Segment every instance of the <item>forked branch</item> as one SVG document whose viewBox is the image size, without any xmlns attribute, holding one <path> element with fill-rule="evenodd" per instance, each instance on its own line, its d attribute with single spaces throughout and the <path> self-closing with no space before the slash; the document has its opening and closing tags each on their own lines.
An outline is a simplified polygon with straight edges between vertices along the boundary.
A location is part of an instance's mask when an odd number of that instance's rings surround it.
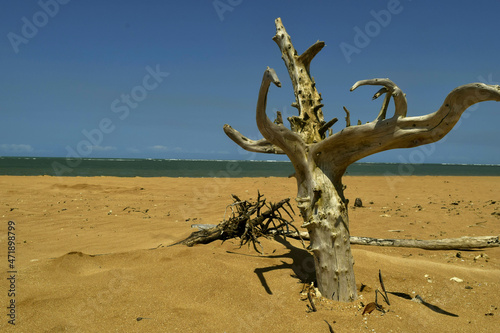
<svg viewBox="0 0 500 333">
<path fill-rule="evenodd" d="M 310 69 L 310 64 L 315 55 L 326 45 L 323 41 L 317 41 L 317 42 L 308 48 L 304 53 L 300 55 L 298 61 L 303 63 L 308 73 L 309 73 Z"/>
</svg>

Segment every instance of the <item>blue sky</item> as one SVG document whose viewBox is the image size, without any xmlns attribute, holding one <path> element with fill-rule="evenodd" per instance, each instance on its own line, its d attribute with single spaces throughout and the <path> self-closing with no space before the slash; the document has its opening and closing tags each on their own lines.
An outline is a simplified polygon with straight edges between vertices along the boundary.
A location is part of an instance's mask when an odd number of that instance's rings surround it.
<svg viewBox="0 0 500 333">
<path fill-rule="evenodd" d="M 2 70 L 0 97 L 0 156 L 60 156 L 128 158 L 261 159 L 287 160 L 284 156 L 248 153 L 241 149 L 224 134 L 222 127 L 226 122 L 253 140 L 261 138 L 255 123 L 255 105 L 263 72 L 267 66 L 274 67 L 282 82 L 282 88 L 272 87 L 268 99 L 268 114 L 273 120 L 278 109 L 286 116 L 295 114 L 293 90 L 278 47 L 272 39 L 275 33 L 274 18 L 281 17 L 296 49 L 301 53 L 319 39 L 327 45 L 312 61 L 311 70 L 323 99 L 325 118 L 339 117 L 340 121 L 332 128 L 336 132 L 344 127 L 342 105 L 350 109 L 352 120 L 372 121 L 376 116 L 382 100 L 370 100 L 377 87 L 364 87 L 349 93 L 349 89 L 357 80 L 389 76 L 407 95 L 410 117 L 437 111 L 448 93 L 459 85 L 478 81 L 500 85 L 500 42 L 498 21 L 499 1 L 289 1 L 212 0 L 202 1 L 103 1 L 62 0 L 4 1 L 0 24 L 0 62 Z M 498 138 L 500 119 L 500 102 L 486 102 L 466 110 L 462 120 L 446 138 L 430 147 L 387 151 L 362 160 L 370 162 L 468 163 L 500 164 L 500 144 Z"/>
</svg>

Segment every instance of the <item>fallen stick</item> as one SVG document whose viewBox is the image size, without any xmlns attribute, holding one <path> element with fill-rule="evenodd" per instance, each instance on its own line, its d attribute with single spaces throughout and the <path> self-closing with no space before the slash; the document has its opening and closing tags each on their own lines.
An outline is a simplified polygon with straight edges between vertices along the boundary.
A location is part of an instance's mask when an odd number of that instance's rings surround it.
<svg viewBox="0 0 500 333">
<path fill-rule="evenodd" d="M 500 241 L 499 236 L 490 236 L 468 237 L 455 238 L 436 240 L 395 239 L 382 239 L 367 237 L 350 236 L 350 243 L 353 245 L 360 245 L 383 246 L 397 247 L 418 248 L 430 250 L 442 250 L 465 249 L 496 247 L 500 246 Z M 300 232 L 300 237 L 305 240 L 309 240 L 309 234 L 306 232 Z M 299 238 L 299 233 L 294 232 L 286 235 L 286 236 L 294 238 Z"/>
<path fill-rule="evenodd" d="M 367 237 L 361 237 L 351 236 L 350 239 L 351 244 L 362 245 L 387 246 L 398 247 L 403 247 L 418 248 L 430 250 L 441 250 L 464 249 L 495 247 L 500 246 L 499 236 L 462 237 L 460 238 L 455 238 L 435 240 L 425 240 L 403 239 L 379 239 Z"/>
</svg>

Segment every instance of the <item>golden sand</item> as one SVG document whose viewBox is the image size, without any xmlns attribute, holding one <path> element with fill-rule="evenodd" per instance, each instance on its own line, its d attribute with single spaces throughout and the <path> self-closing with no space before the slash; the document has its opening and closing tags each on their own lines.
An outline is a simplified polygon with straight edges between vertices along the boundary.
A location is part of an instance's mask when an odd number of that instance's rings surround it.
<svg viewBox="0 0 500 333">
<path fill-rule="evenodd" d="M 196 178 L 34 177 L 1 176 L 0 181 L 2 227 L 0 233 L 0 267 L 4 273 L 0 285 L 2 313 L 0 331 L 37 332 L 328 332 L 327 320 L 337 332 L 496 332 L 500 326 L 500 247 L 473 251 L 430 251 L 417 249 L 353 246 L 356 282 L 367 286 L 354 303 L 337 303 L 317 298 L 317 312 L 308 312 L 308 302 L 301 292 L 303 284 L 298 277 L 314 276 L 312 257 L 296 240 L 283 241 L 263 240 L 265 255 L 258 255 L 252 248 L 239 248 L 238 239 L 189 248 L 184 246 L 165 247 L 190 235 L 192 223 L 217 224 L 222 220 L 232 192 L 243 199 L 255 199 L 258 189 L 271 202 L 296 195 L 295 179 L 279 178 Z M 346 176 L 344 180 L 349 204 L 351 235 L 387 238 L 439 239 L 466 236 L 500 235 L 500 177 L 356 177 Z M 459 317 L 438 313 L 421 304 L 389 294 L 390 306 L 384 304 L 387 313 L 376 311 L 364 316 L 362 306 L 374 301 L 380 269 L 387 290 L 421 297 L 424 301 Z M 9 220 L 15 221 L 15 296 L 9 298 L 8 225 Z M 15 327 L 8 324 L 9 302 L 15 300 Z M 364 208 L 352 208 L 356 196 L 363 200 Z M 301 226 L 300 217 L 296 215 L 296 225 Z M 449 280 L 458 277 L 462 282 Z"/>
</svg>

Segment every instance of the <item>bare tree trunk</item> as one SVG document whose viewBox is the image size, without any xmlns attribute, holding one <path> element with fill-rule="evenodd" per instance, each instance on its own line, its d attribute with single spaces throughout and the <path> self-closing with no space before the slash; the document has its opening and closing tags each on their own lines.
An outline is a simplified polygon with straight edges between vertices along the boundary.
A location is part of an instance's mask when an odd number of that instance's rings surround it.
<svg viewBox="0 0 500 333">
<path fill-rule="evenodd" d="M 407 104 L 404 92 L 389 79 L 375 79 L 359 81 L 352 86 L 351 91 L 362 85 L 378 85 L 383 86 L 373 98 L 386 94 L 382 107 L 374 121 L 359 126 L 350 126 L 350 115 L 345 107 L 347 127 L 331 136 L 325 137 L 337 118 L 325 122 L 322 111 L 321 94 L 317 93 L 315 80 L 310 75 L 310 62 L 325 44 L 319 40 L 299 56 L 279 17 L 275 20 L 276 34 L 272 39 L 278 44 L 294 88 L 295 100 L 291 105 L 298 109 L 299 115 L 288 118 L 290 129 L 284 126 L 278 113 L 277 121 L 273 122 L 266 115 L 267 95 L 271 82 L 280 88 L 281 84 L 274 70 L 268 67 L 264 74 L 259 93 L 256 112 L 257 126 L 264 138 L 260 140 L 250 140 L 228 125 L 224 125 L 224 131 L 232 140 L 246 150 L 265 153 L 286 154 L 294 166 L 298 189 L 297 203 L 311 239 L 311 246 L 315 259 L 317 281 L 320 292 L 327 297 L 341 301 L 350 301 L 357 298 L 353 269 L 353 260 L 350 247 L 349 223 L 346 201 L 343 193 L 342 176 L 349 165 L 362 158 L 381 151 L 397 148 L 409 148 L 438 141 L 450 131 L 467 108 L 476 103 L 489 100 L 500 101 L 500 87 L 478 83 L 461 86 L 450 92 L 439 110 L 428 115 L 416 117 L 406 117 Z M 386 119 L 387 107 L 392 97 L 395 104 L 395 113 L 392 118 Z"/>
<path fill-rule="evenodd" d="M 314 166 L 310 176 L 298 187 L 307 189 L 307 193 L 299 193 L 297 199 L 299 208 L 304 221 L 303 227 L 307 228 L 311 243 L 311 247 L 315 260 L 316 275 L 318 288 L 325 297 L 342 301 L 351 301 L 356 299 L 357 293 L 353 267 L 354 262 L 350 245 L 349 222 L 346 201 L 343 194 L 343 189 L 340 179 L 334 180 L 325 175 L 321 169 Z"/>
</svg>

